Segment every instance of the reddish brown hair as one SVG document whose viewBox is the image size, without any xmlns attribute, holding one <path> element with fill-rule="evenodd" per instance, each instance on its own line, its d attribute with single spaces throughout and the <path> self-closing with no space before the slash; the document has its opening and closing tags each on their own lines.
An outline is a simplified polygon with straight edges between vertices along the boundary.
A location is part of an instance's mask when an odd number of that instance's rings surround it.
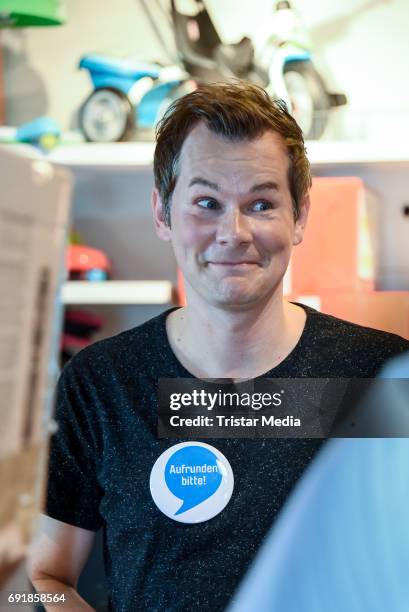
<svg viewBox="0 0 409 612">
<path fill-rule="evenodd" d="M 171 198 L 179 173 L 179 160 L 183 143 L 194 126 L 202 120 L 212 132 L 233 141 L 250 140 L 261 136 L 267 129 L 280 134 L 289 156 L 288 182 L 292 199 L 295 219 L 299 213 L 301 202 L 311 186 L 310 164 L 307 158 L 302 131 L 294 119 L 289 113 L 283 100 L 273 100 L 263 88 L 244 81 L 223 82 L 202 85 L 192 92 L 179 98 L 171 104 L 156 128 L 156 145 L 154 157 L 154 180 L 164 206 L 166 222 L 170 225 L 170 214 Z"/>
</svg>

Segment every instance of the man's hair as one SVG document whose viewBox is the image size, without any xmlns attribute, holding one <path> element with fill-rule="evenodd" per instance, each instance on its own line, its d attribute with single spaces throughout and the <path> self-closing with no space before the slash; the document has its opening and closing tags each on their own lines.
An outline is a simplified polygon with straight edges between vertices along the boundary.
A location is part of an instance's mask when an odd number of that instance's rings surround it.
<svg viewBox="0 0 409 612">
<path fill-rule="evenodd" d="M 154 174 L 155 184 L 163 204 L 166 223 L 170 226 L 170 216 L 171 198 L 180 171 L 179 164 L 182 146 L 189 133 L 199 122 L 203 122 L 210 131 L 232 141 L 252 140 L 262 135 L 265 131 L 270 130 L 281 135 L 289 156 L 288 180 L 295 218 L 299 215 L 301 202 L 311 186 L 310 164 L 307 158 L 302 131 L 287 109 L 285 102 L 281 100 L 273 100 L 263 88 L 244 81 L 235 81 L 200 85 L 196 90 L 175 100 L 166 111 L 156 128 L 156 145 L 154 157 Z"/>
</svg>

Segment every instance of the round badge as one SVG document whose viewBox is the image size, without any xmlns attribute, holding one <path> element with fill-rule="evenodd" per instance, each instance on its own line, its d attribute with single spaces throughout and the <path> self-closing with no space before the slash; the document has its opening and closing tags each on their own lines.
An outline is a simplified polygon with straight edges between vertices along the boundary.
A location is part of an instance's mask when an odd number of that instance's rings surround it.
<svg viewBox="0 0 409 612">
<path fill-rule="evenodd" d="M 176 521 L 186 523 L 199 523 L 211 519 L 223 510 L 230 500 L 234 486 L 234 479 L 232 469 L 229 462 L 223 454 L 215 448 L 207 444 L 199 442 L 186 442 L 172 446 L 160 455 L 153 466 L 150 477 L 150 489 L 152 497 L 157 507 L 167 516 Z"/>
</svg>

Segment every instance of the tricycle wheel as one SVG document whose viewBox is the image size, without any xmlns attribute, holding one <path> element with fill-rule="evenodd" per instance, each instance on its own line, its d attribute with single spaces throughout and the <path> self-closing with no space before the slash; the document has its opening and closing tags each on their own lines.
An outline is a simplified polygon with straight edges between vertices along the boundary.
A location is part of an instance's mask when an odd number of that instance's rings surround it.
<svg viewBox="0 0 409 612">
<path fill-rule="evenodd" d="M 329 110 L 331 106 L 330 99 L 323 80 L 310 62 L 302 61 L 291 61 L 286 64 L 284 68 L 284 79 L 292 108 L 292 114 L 302 129 L 307 139 L 319 139 L 322 135 L 328 122 Z"/>
<path fill-rule="evenodd" d="M 95 90 L 87 99 L 81 108 L 79 117 L 80 125 L 86 139 L 92 142 L 112 142 L 129 140 L 132 136 L 135 130 L 136 116 L 135 109 L 126 95 L 118 90 L 109 88 L 101 88 Z"/>
</svg>

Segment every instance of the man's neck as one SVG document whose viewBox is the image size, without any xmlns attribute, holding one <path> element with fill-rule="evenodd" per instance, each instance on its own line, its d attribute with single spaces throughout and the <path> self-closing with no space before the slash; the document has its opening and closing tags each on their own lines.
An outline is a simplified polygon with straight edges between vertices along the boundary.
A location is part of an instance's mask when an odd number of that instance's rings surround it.
<svg viewBox="0 0 409 612">
<path fill-rule="evenodd" d="M 196 377 L 207 378 L 227 378 L 238 379 L 253 378 L 270 370 L 286 358 L 296 345 L 303 331 L 306 316 L 304 310 L 287 302 L 279 295 L 271 298 L 263 304 L 259 304 L 251 308 L 231 310 L 215 307 L 194 298 L 189 301 L 189 306 L 173 312 L 167 317 L 167 332 L 172 349 L 183 366 Z"/>
</svg>

